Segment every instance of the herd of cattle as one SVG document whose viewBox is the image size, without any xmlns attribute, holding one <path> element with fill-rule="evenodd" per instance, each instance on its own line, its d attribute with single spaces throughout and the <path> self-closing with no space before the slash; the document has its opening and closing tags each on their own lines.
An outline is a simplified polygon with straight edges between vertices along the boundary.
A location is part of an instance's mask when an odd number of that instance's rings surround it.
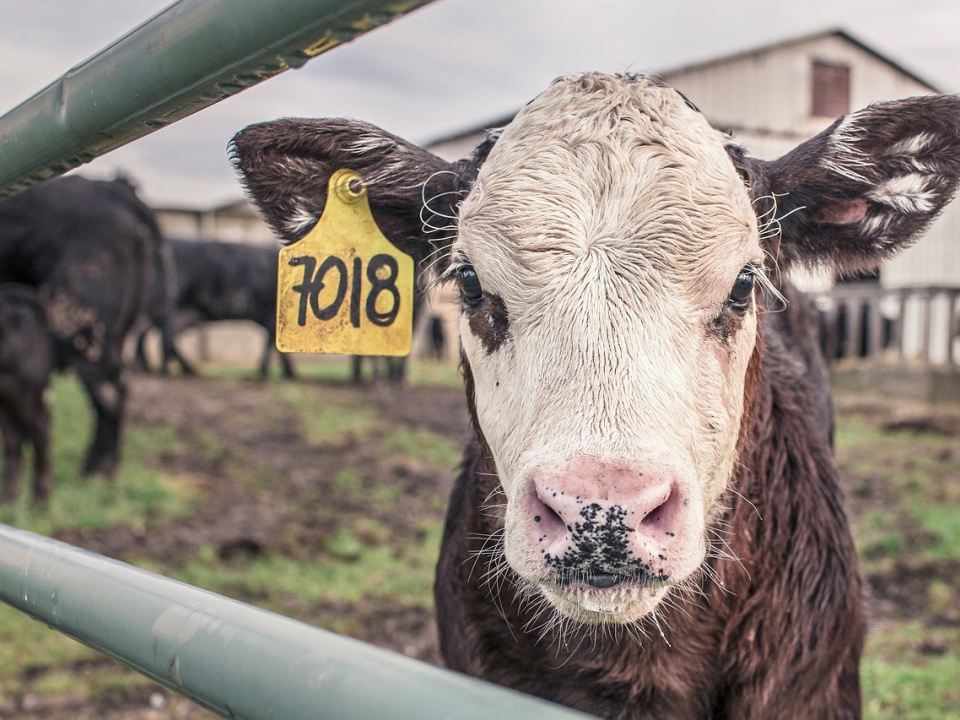
<svg viewBox="0 0 960 720">
<path fill-rule="evenodd" d="M 45 182 L 0 203 L 0 429 L 4 439 L 2 502 L 9 502 L 17 496 L 23 445 L 32 444 L 35 469 L 33 500 L 43 502 L 50 495 L 49 412 L 43 399 L 52 369 L 71 369 L 83 384 L 95 410 L 95 431 L 84 462 L 83 472 L 110 475 L 116 469 L 126 393 L 123 348 L 128 336 L 137 336 L 137 361 L 145 367 L 144 339 L 151 327 L 160 329 L 163 369 L 176 360 L 186 374 L 194 371 L 173 342 L 178 332 L 201 323 L 219 320 L 252 320 L 269 333 L 259 372 L 265 376 L 274 346 L 276 290 L 276 249 L 235 243 L 165 239 L 152 212 L 137 196 L 133 186 L 126 180 L 98 181 L 72 176 Z M 294 376 L 289 358 L 279 355 L 286 378 Z"/>
</svg>

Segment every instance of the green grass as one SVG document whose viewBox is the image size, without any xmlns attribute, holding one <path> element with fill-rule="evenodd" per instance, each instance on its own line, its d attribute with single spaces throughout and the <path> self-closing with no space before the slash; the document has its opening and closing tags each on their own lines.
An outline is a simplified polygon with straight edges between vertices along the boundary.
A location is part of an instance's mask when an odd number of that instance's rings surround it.
<svg viewBox="0 0 960 720">
<path fill-rule="evenodd" d="M 460 373 L 458 365 L 452 363 L 423 360 L 408 362 L 408 381 L 415 387 L 424 386 L 459 388 L 463 387 L 463 379 Z"/>
<path fill-rule="evenodd" d="M 426 430 L 418 429 L 416 430 L 392 430 L 382 439 L 383 447 L 387 452 L 397 452 L 405 457 L 430 463 L 442 467 L 452 469 L 460 462 L 462 451 L 443 436 Z"/>
<path fill-rule="evenodd" d="M 913 512 L 914 517 L 918 524 L 930 533 L 933 539 L 929 546 L 922 551 L 922 557 L 929 559 L 955 559 L 960 558 L 960 512 L 955 504 L 954 506 L 939 506 L 915 508 Z"/>
<path fill-rule="evenodd" d="M 297 384 L 285 384 L 278 389 L 277 396 L 278 400 L 296 408 L 300 416 L 301 425 L 308 441 L 315 444 L 333 443 L 342 441 L 351 434 L 359 440 L 368 438 L 377 420 L 374 408 L 367 406 L 351 406 L 327 400 L 319 400 L 316 388 L 303 387 Z"/>
<path fill-rule="evenodd" d="M 346 384 L 352 380 L 352 361 L 350 356 L 303 355 L 294 359 L 294 369 L 298 378 L 302 381 L 338 384 Z M 453 387 L 462 387 L 462 378 L 456 363 L 427 360 L 414 359 L 407 362 L 407 382 L 414 386 Z M 197 367 L 197 372 L 204 376 L 235 380 L 248 380 L 257 377 L 257 367 L 232 366 L 199 363 Z M 271 368 L 269 380 L 279 382 L 282 378 L 279 368 L 274 364 Z M 369 367 L 364 367 L 365 373 L 369 375 Z"/>
<path fill-rule="evenodd" d="M 0 696 L 6 695 L 18 689 L 20 671 L 26 669 L 54 666 L 96 657 L 98 653 L 30 618 L 17 610 L 4 604 L 0 604 L 0 656 Z"/>
<path fill-rule="evenodd" d="M 861 667 L 861 678 L 864 696 L 864 717 L 873 720 L 960 720 L 960 657 L 956 653 L 924 654 L 918 650 L 934 634 L 941 648 L 960 646 L 960 631 L 930 631 L 915 623 L 906 623 L 898 627 L 875 634 L 869 639 Z"/>
<path fill-rule="evenodd" d="M 378 481 L 371 469 L 345 464 L 330 477 L 330 487 L 341 496 L 355 498 L 359 509 L 335 518 L 336 527 L 315 553 L 237 555 L 223 560 L 215 547 L 201 546 L 190 557 L 160 562 L 151 558 L 125 558 L 148 569 L 341 632 L 357 634 L 368 630 L 351 607 L 376 608 L 382 606 L 429 609 L 432 605 L 432 585 L 441 529 L 437 503 L 427 503 L 423 511 L 402 502 L 400 487 Z M 91 532 L 123 526 L 144 532 L 164 532 L 164 525 L 189 516 L 202 494 L 192 475 L 161 471 L 159 457 L 189 457 L 222 468 L 242 492 L 260 493 L 269 501 L 274 479 L 249 448 L 225 445 L 211 430 L 199 428 L 187 432 L 173 425 L 126 426 L 120 467 L 114 480 L 80 477 L 80 468 L 91 433 L 92 415 L 84 390 L 74 378 L 57 376 L 52 387 L 54 493 L 47 508 L 33 508 L 26 487 L 14 504 L 0 507 L 0 521 L 47 535 L 79 531 Z M 387 462 L 453 468 L 459 455 L 442 435 L 393 427 L 371 406 L 331 399 L 336 384 L 348 380 L 350 364 L 346 360 L 301 364 L 306 383 L 269 382 L 262 388 L 274 402 L 293 408 L 302 434 L 311 445 L 355 447 L 356 442 L 367 443 Z M 90 649 L 8 607 L 0 605 L 0 706 L 25 690 L 36 696 L 58 695 L 81 701 L 109 693 L 125 693 L 150 681 L 106 660 Z M 396 538 L 394 529 L 378 520 L 401 507 L 418 514 L 409 517 L 415 528 Z M 248 369 L 214 369 L 218 382 L 247 382 Z M 450 382 L 435 367 L 417 382 Z M 322 495 L 315 512 L 325 514 Z"/>
<path fill-rule="evenodd" d="M 52 432 L 53 495 L 46 508 L 38 509 L 32 506 L 28 486 L 29 472 L 21 472 L 21 493 L 16 503 L 0 507 L 0 521 L 46 535 L 73 529 L 97 529 L 122 525 L 148 530 L 169 519 L 187 516 L 197 497 L 192 487 L 185 479 L 159 472 L 150 463 L 162 453 L 179 451 L 180 447 L 177 429 L 169 426 L 128 428 L 124 438 L 121 464 L 114 479 L 81 477 L 82 462 L 92 427 L 92 412 L 81 385 L 71 377 L 55 376 L 50 399 L 53 419 Z"/>
<path fill-rule="evenodd" d="M 227 561 L 218 561 L 213 552 L 199 553 L 195 559 L 171 573 L 176 579 L 224 594 L 258 598 L 257 604 L 280 613 L 292 604 L 310 605 L 326 602 L 352 603 L 367 599 L 388 601 L 409 606 L 432 608 L 432 584 L 441 531 L 440 522 L 424 525 L 418 540 L 399 549 L 386 544 L 372 544 L 348 530 L 341 530 L 329 541 L 323 554 L 309 560 L 294 560 L 273 553 L 256 557 L 240 557 Z"/>
<path fill-rule="evenodd" d="M 311 516 L 326 523 L 307 549 L 242 553 L 224 559 L 216 546 L 203 545 L 176 559 L 132 558 L 136 563 L 172 577 L 340 632 L 366 637 L 369 614 L 381 607 L 430 609 L 446 491 L 434 493 L 430 486 L 383 483 L 383 468 L 402 467 L 414 479 L 423 471 L 449 473 L 460 460 L 460 446 L 437 433 L 393 424 L 381 415 L 372 392 L 370 403 L 359 403 L 339 386 L 350 378 L 348 358 L 298 363 L 301 383 L 268 382 L 263 388 L 268 400 L 290 409 L 306 442 L 339 458 L 311 496 Z M 274 491 L 277 480 L 251 449 L 227 445 L 210 429 L 183 430 L 173 425 L 127 426 L 121 467 L 114 481 L 81 478 L 79 472 L 89 438 L 92 417 L 84 392 L 75 380 L 58 376 L 53 383 L 54 493 L 48 509 L 32 509 L 26 491 L 14 505 L 0 508 L 0 521 L 46 534 L 119 527 L 162 533 L 165 525 L 189 516 L 203 496 L 193 476 L 160 470 L 159 458 L 170 456 L 216 465 L 243 492 L 254 493 L 268 507 L 280 509 L 293 501 Z M 900 563 L 931 564 L 960 560 L 960 453 L 950 449 L 957 439 L 929 433 L 887 432 L 866 415 L 840 415 L 836 440 L 842 473 L 852 481 L 850 497 L 858 550 L 867 574 L 888 574 Z M 870 634 L 861 669 L 865 718 L 878 719 L 960 718 L 960 630 L 954 624 L 887 618 Z M 118 666 L 101 663 L 93 651 L 0 604 L 0 703 L 28 689 L 33 695 L 88 698 L 140 688 L 149 681 Z M 955 617 L 960 591 L 952 577 L 932 576 L 926 589 L 927 616 Z M 412 363 L 408 379 L 413 386 L 460 387 L 460 376 L 453 364 Z M 254 368 L 204 368 L 202 372 L 217 377 L 224 393 L 253 377 Z M 330 510 L 325 503 L 333 496 L 348 501 Z M 392 520 L 399 512 L 406 517 L 399 530 Z"/>
<path fill-rule="evenodd" d="M 837 452 L 842 475 L 852 483 L 851 499 L 857 545 L 865 572 L 885 584 L 903 582 L 900 592 L 913 610 L 904 615 L 875 618 L 861 666 L 865 718 L 872 720 L 940 720 L 944 718 L 960 719 L 960 631 L 953 622 L 960 608 L 960 596 L 954 562 L 960 561 L 960 459 L 956 437 L 900 430 L 886 431 L 877 421 L 860 414 L 841 414 L 838 419 Z"/>
</svg>

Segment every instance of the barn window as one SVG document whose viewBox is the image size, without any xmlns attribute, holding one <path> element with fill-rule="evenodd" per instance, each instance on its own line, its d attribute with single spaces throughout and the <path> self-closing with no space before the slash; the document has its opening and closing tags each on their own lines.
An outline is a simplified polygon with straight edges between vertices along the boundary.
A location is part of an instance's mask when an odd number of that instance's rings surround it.
<svg viewBox="0 0 960 720">
<path fill-rule="evenodd" d="M 850 111 L 850 68 L 845 65 L 834 64 L 818 61 L 813 61 L 812 90 L 812 102 L 811 115 L 818 117 L 836 118 Z"/>
</svg>

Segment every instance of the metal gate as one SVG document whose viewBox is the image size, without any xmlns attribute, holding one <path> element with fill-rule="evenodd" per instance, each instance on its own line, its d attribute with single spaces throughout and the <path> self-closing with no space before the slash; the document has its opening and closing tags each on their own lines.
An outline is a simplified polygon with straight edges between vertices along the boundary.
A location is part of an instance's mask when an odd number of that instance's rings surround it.
<svg viewBox="0 0 960 720">
<path fill-rule="evenodd" d="M 90 646 L 227 718 L 562 718 L 582 715 L 549 703 L 381 650 L 41 536 L 0 524 L 0 600 Z M 80 165 L 281 72 L 301 66 L 311 58 L 432 0 L 180 0 L 0 118 L 0 198 Z"/>
</svg>

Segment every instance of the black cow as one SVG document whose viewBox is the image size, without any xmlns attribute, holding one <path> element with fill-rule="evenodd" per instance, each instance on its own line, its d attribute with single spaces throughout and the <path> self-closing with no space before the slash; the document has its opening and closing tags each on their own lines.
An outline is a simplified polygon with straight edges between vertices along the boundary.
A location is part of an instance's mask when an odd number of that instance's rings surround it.
<svg viewBox="0 0 960 720">
<path fill-rule="evenodd" d="M 88 391 L 95 410 L 96 422 L 94 437 L 84 462 L 84 472 L 113 474 L 119 457 L 119 442 L 126 389 L 121 373 L 122 345 L 140 311 L 151 274 L 163 242 L 152 211 L 137 197 L 134 187 L 126 180 L 94 181 L 77 176 L 48 180 L 0 203 L 0 282 L 18 282 L 38 288 L 46 306 L 49 331 L 54 341 L 55 361 L 58 367 L 72 366 Z"/>
<path fill-rule="evenodd" d="M 49 431 L 50 415 L 43 396 L 50 378 L 52 360 L 50 343 L 42 301 L 34 288 L 16 283 L 2 283 L 0 287 L 0 430 L 4 443 L 4 468 L 0 504 L 16 499 L 23 444 L 32 443 L 34 454 L 34 500 L 41 503 L 48 498 L 52 487 L 49 454 Z"/>
<path fill-rule="evenodd" d="M 229 320 L 250 320 L 262 326 L 268 334 L 260 365 L 260 376 L 266 377 L 275 343 L 276 319 L 277 261 L 278 249 L 271 247 L 205 240 L 174 240 L 169 241 L 176 273 L 172 323 L 174 334 L 202 323 Z M 186 374 L 196 372 L 177 350 L 174 343 L 170 343 L 169 351 L 164 354 L 164 369 L 169 359 L 176 359 Z M 155 284 L 150 296 L 148 314 L 153 322 L 158 323 L 158 302 L 165 294 Z M 137 340 L 137 358 L 141 365 L 147 366 L 144 348 L 145 330 Z M 279 352 L 284 376 L 291 379 L 294 374 L 289 358 Z"/>
</svg>

